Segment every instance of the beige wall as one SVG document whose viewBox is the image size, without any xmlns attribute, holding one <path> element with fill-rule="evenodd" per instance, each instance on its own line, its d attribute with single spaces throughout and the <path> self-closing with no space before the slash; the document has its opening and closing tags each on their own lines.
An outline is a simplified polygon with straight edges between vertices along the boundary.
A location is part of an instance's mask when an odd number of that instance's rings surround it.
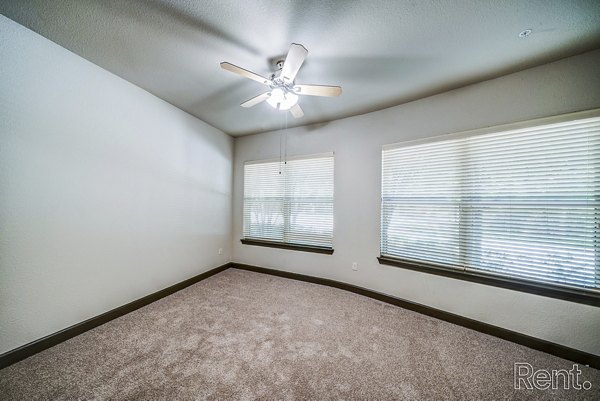
<svg viewBox="0 0 600 401">
<path fill-rule="evenodd" d="M 557 343 L 600 355 L 600 308 L 378 264 L 376 258 L 379 254 L 381 146 L 386 144 L 600 107 L 600 50 L 588 53 L 381 111 L 335 121 L 315 127 L 303 127 L 287 130 L 288 155 L 298 155 L 334 151 L 335 155 L 335 210 L 334 255 L 325 255 L 244 245 L 239 240 L 242 236 L 243 161 L 275 157 L 279 154 L 279 131 L 237 138 L 235 144 L 233 226 L 233 261 L 322 277 L 354 284 Z M 356 260 L 360 269 L 355 272 L 350 268 Z M 327 103 L 336 99 L 322 99 Z M 341 96 L 353 96 L 350 92 Z"/>
<path fill-rule="evenodd" d="M 23 27 L 0 15 L 0 353 L 4 352 L 161 289 L 229 261 L 231 254 L 231 190 L 233 142 L 231 137 Z"/>
</svg>

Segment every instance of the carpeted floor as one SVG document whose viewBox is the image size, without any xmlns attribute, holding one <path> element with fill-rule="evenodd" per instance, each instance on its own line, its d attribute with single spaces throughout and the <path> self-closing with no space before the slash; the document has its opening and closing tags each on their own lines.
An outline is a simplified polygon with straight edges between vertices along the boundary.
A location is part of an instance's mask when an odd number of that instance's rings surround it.
<svg viewBox="0 0 600 401">
<path fill-rule="evenodd" d="M 272 399 L 283 400 L 368 399 L 387 400 L 600 399 L 600 371 L 582 366 L 582 378 L 592 383 L 592 390 L 513 390 L 513 362 L 527 362 L 537 369 L 571 369 L 573 363 L 553 356 L 361 296 L 332 288 L 234 269 L 229 269 L 204 281 L 0 371 L 0 400 L 123 400 Z"/>
</svg>

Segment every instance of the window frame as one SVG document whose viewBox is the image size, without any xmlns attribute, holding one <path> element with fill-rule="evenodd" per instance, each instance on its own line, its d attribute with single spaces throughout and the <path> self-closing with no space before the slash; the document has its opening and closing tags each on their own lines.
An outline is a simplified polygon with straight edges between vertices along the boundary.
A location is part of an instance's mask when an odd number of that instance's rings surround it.
<svg viewBox="0 0 600 401">
<path fill-rule="evenodd" d="M 492 126 L 484 128 L 454 133 L 439 135 L 423 139 L 413 140 L 385 145 L 381 147 L 381 155 L 380 220 L 379 235 L 380 255 L 377 257 L 379 264 L 397 267 L 440 276 L 513 290 L 595 306 L 600 306 L 600 291 L 596 289 L 587 289 L 573 286 L 549 283 L 502 275 L 489 272 L 455 269 L 434 263 L 418 262 L 406 259 L 393 257 L 381 254 L 382 245 L 384 240 L 381 229 L 383 208 L 382 207 L 383 183 L 383 150 L 411 146 L 440 141 L 458 139 L 473 136 L 477 136 L 505 131 L 529 128 L 541 125 L 551 124 L 600 116 L 600 108 L 583 111 L 501 125 Z"/>
<path fill-rule="evenodd" d="M 245 245 L 268 247 L 282 249 L 308 252 L 331 255 L 334 251 L 333 244 L 335 228 L 335 153 L 333 152 L 327 152 L 312 154 L 288 156 L 284 159 L 277 157 L 255 160 L 245 161 L 243 164 L 243 174 L 242 181 L 243 185 L 242 194 L 242 237 L 239 241 Z M 288 161 L 301 160 L 330 157 L 333 159 L 333 170 L 334 180 L 333 184 L 332 207 L 333 208 L 332 215 L 333 222 L 332 227 L 332 247 L 296 243 L 263 239 L 251 237 L 246 238 L 244 235 L 245 222 L 244 217 L 244 209 L 245 187 L 244 183 L 245 177 L 245 169 L 246 165 L 278 162 L 283 164 Z M 284 233 L 285 229 L 285 219 L 284 221 Z"/>
</svg>

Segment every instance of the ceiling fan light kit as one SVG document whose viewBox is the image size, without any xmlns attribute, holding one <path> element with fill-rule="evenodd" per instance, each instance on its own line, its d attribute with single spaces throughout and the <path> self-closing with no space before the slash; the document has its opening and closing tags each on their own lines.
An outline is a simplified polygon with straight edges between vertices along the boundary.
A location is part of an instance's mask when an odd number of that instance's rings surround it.
<svg viewBox="0 0 600 401">
<path fill-rule="evenodd" d="M 298 102 L 300 100 L 298 95 L 321 96 L 332 97 L 341 95 L 342 88 L 338 86 L 314 85 L 295 85 L 295 78 L 305 59 L 308 52 L 306 48 L 300 44 L 292 43 L 285 60 L 281 60 L 276 63 L 278 70 L 271 74 L 269 78 L 262 77 L 260 75 L 227 62 L 223 62 L 220 64 L 223 69 L 232 72 L 270 87 L 269 91 L 254 97 L 241 104 L 242 107 L 248 108 L 265 101 L 275 109 L 285 111 L 289 110 L 295 118 L 301 118 L 304 114 Z"/>
<path fill-rule="evenodd" d="M 290 91 L 286 91 L 276 86 L 270 93 L 270 95 L 267 99 L 267 103 L 271 106 L 276 109 L 283 110 L 288 110 L 292 107 L 298 103 L 298 96 Z"/>
</svg>

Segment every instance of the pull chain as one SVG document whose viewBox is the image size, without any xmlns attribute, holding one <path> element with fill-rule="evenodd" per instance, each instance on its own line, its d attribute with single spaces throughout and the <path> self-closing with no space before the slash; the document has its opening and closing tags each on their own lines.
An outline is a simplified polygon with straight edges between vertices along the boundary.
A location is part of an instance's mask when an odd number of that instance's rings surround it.
<svg viewBox="0 0 600 401">
<path fill-rule="evenodd" d="M 284 153 L 284 163 L 287 164 L 287 138 L 288 120 L 288 113 L 286 110 L 285 115 L 285 132 Z"/>
<path fill-rule="evenodd" d="M 282 148 L 283 122 L 280 116 L 280 123 L 279 148 L 279 173 L 281 176 L 282 157 Z"/>
</svg>

